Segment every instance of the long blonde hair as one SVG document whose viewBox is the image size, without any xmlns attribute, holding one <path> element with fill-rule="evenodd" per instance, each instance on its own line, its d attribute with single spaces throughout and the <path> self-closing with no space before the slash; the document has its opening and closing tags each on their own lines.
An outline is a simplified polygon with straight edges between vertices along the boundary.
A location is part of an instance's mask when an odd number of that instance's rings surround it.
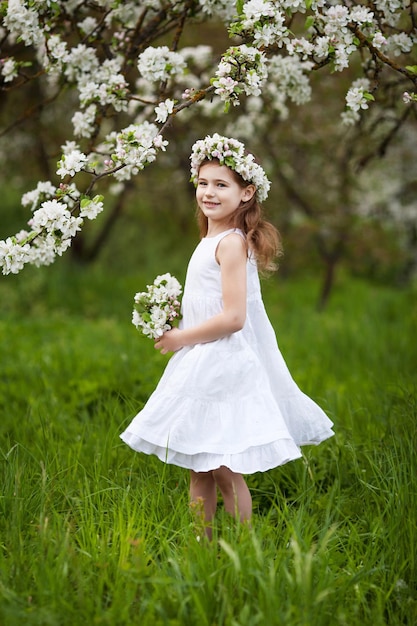
<svg viewBox="0 0 417 626">
<path fill-rule="evenodd" d="M 255 193 L 249 201 L 241 203 L 233 216 L 231 227 L 240 229 L 246 235 L 246 240 L 247 248 L 254 253 L 258 267 L 263 272 L 270 272 L 276 270 L 277 266 L 276 259 L 283 253 L 280 233 L 274 225 L 263 217 L 263 209 L 257 198 Z M 197 209 L 197 220 L 201 237 L 206 237 L 208 230 L 208 219 L 198 206 Z M 240 175 L 230 168 L 229 168 L 238 184 L 243 188 L 247 187 L 251 183 L 245 182 Z M 200 168 L 204 163 L 216 161 L 215 159 L 202 161 Z"/>
</svg>

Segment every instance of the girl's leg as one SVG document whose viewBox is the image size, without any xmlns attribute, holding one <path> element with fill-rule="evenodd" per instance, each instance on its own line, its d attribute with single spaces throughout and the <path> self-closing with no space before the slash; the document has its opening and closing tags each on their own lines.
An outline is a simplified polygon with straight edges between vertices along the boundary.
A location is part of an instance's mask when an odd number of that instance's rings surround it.
<svg viewBox="0 0 417 626">
<path fill-rule="evenodd" d="M 252 510 L 252 500 L 250 492 L 242 475 L 233 472 L 224 465 L 212 472 L 215 481 L 223 497 L 225 510 L 232 515 L 239 518 L 242 522 L 251 520 Z"/>
<path fill-rule="evenodd" d="M 217 487 L 212 472 L 195 472 L 191 469 L 190 474 L 190 504 L 195 513 L 201 517 L 204 524 L 205 532 L 208 538 L 212 539 L 212 528 L 211 523 L 215 515 L 217 504 Z"/>
</svg>

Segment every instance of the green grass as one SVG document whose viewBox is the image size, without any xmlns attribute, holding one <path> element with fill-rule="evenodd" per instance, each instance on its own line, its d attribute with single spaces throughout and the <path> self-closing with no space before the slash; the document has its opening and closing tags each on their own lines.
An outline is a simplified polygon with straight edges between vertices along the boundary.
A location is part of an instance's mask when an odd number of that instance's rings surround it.
<svg viewBox="0 0 417 626">
<path fill-rule="evenodd" d="M 283 353 L 298 384 L 322 405 L 335 422 L 336 437 L 315 448 L 304 448 L 305 458 L 272 471 L 248 477 L 255 509 L 252 529 L 237 525 L 219 508 L 213 542 L 207 546 L 188 509 L 188 473 L 132 451 L 119 440 L 119 434 L 148 398 L 167 360 L 154 350 L 150 341 L 140 338 L 129 321 L 133 294 L 145 281 L 136 275 L 118 279 L 108 274 L 55 267 L 7 278 L 1 283 L 0 456 L 2 491 L 0 502 L 0 622 L 2 626 L 154 625 L 249 626 L 312 626 L 413 625 L 417 623 L 416 541 L 417 537 L 416 390 L 415 372 L 417 361 L 415 292 L 391 290 L 345 279 L 338 284 L 327 311 L 315 312 L 316 282 L 307 279 L 285 283 L 272 279 L 265 284 L 265 299 Z"/>
</svg>

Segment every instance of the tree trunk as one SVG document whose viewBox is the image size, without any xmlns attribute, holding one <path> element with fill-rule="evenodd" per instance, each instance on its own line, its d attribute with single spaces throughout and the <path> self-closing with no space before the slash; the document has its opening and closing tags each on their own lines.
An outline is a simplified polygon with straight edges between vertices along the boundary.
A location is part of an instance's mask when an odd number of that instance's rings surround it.
<svg viewBox="0 0 417 626">
<path fill-rule="evenodd" d="M 79 262 L 90 263 L 96 259 L 109 237 L 115 223 L 122 213 L 128 193 L 134 186 L 132 182 L 126 184 L 109 214 L 100 231 L 91 245 L 87 246 L 82 232 L 77 235 L 74 239 L 71 248 L 72 254 L 74 259 Z"/>
<path fill-rule="evenodd" d="M 327 304 L 334 284 L 336 266 L 339 258 L 337 255 L 330 255 L 326 257 L 323 257 L 325 264 L 325 271 L 320 290 L 317 306 L 317 311 L 323 311 Z"/>
</svg>

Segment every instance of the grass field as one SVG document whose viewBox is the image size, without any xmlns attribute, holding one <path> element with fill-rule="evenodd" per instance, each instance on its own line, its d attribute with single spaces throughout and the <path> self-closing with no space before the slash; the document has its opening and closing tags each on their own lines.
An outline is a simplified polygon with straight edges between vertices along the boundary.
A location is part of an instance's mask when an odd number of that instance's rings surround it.
<svg viewBox="0 0 417 626">
<path fill-rule="evenodd" d="M 167 359 L 153 350 L 152 343 L 140 337 L 130 323 L 133 293 L 143 287 L 140 276 L 118 278 L 105 274 L 50 268 L 3 279 L 0 285 L 0 462 L 2 486 L 0 528 L 0 626 L 157 625 L 184 626 L 316 626 L 417 625 L 417 555 L 416 416 L 417 314 L 415 290 L 401 291 L 341 279 L 326 311 L 317 314 L 314 305 L 317 283 L 310 279 L 281 283 L 273 279 L 264 285 L 265 300 L 284 355 L 299 386 L 323 406 L 335 423 L 336 436 L 316 448 L 304 448 L 304 458 L 280 468 L 247 478 L 253 494 L 255 512 L 252 529 L 237 525 L 219 510 L 212 544 L 197 540 L 201 530 L 195 527 L 188 507 L 188 473 L 133 452 L 119 440 L 119 433 L 141 407 L 157 381 Z"/>
</svg>

